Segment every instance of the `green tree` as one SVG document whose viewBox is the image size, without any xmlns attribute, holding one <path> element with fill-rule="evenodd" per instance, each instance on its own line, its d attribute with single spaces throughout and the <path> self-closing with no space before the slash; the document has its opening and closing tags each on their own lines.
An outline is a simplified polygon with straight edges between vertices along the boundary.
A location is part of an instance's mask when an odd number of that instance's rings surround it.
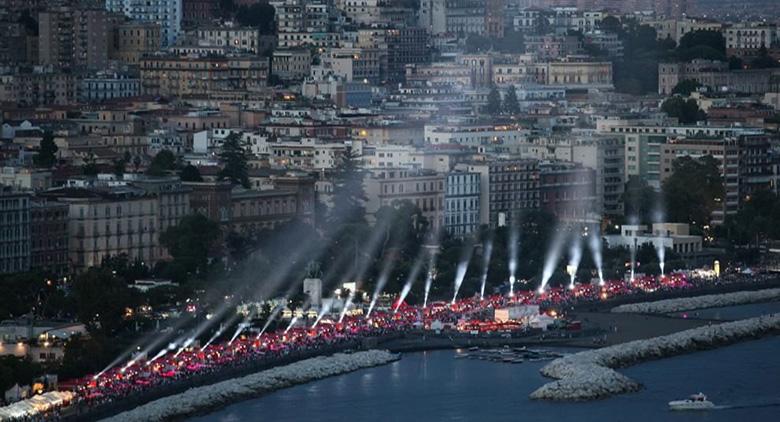
<svg viewBox="0 0 780 422">
<path fill-rule="evenodd" d="M 606 32 L 616 33 L 621 33 L 623 29 L 620 20 L 616 17 L 611 15 L 604 17 L 599 24 L 600 29 Z"/>
<path fill-rule="evenodd" d="M 305 294 L 300 291 L 297 291 L 289 297 L 287 306 L 293 314 L 297 311 L 296 310 L 303 307 L 305 303 L 307 298 Z"/>
<path fill-rule="evenodd" d="M 219 8 L 222 16 L 227 18 L 232 17 L 233 13 L 235 12 L 236 8 L 234 0 L 219 0 Z"/>
<path fill-rule="evenodd" d="M 666 40 L 657 41 L 655 29 L 647 25 L 640 25 L 634 20 L 628 19 L 620 24 L 621 29 L 617 33 L 624 46 L 624 54 L 622 58 L 613 58 L 614 85 L 617 91 L 637 95 L 645 94 L 657 91 L 658 83 L 658 71 L 648 71 L 648 69 L 658 69 L 659 63 L 663 60 L 667 60 L 675 44 Z"/>
<path fill-rule="evenodd" d="M 223 142 L 220 154 L 220 160 L 224 166 L 218 174 L 220 180 L 227 180 L 235 184 L 239 184 L 246 188 L 251 187 L 248 176 L 248 154 L 243 145 L 241 134 L 234 132 L 227 136 Z"/>
<path fill-rule="evenodd" d="M 763 241 L 780 239 L 780 199 L 774 193 L 767 191 L 758 191 L 743 199 L 742 204 L 736 215 L 727 217 L 726 224 L 726 231 L 728 239 L 736 245 L 753 245 L 758 248 Z"/>
<path fill-rule="evenodd" d="M 720 53 L 725 55 L 726 47 L 725 39 L 720 31 L 710 30 L 697 30 L 686 33 L 680 40 L 678 49 L 688 49 L 696 47 L 707 47 Z"/>
<path fill-rule="evenodd" d="M 32 17 L 31 12 L 32 9 L 24 9 L 21 13 L 17 23 L 22 24 L 26 31 L 27 35 L 38 36 L 39 34 L 39 25 L 35 18 Z"/>
<path fill-rule="evenodd" d="M 82 166 L 82 173 L 86 176 L 96 176 L 100 171 L 96 163 L 95 157 L 93 153 L 89 153 L 91 154 L 86 158 L 85 162 Z"/>
<path fill-rule="evenodd" d="M 200 214 L 183 217 L 178 225 L 169 228 L 160 235 L 160 242 L 175 260 L 172 264 L 181 267 L 185 272 L 205 271 L 207 267 L 209 254 L 221 237 L 221 232 L 217 223 Z"/>
<path fill-rule="evenodd" d="M 38 153 L 33 156 L 33 162 L 36 167 L 45 168 L 51 168 L 57 163 L 57 159 L 56 155 L 58 148 L 55 142 L 52 133 L 48 131 L 46 131 L 43 136 L 40 145 Z"/>
<path fill-rule="evenodd" d="M 732 70 L 739 70 L 743 69 L 744 64 L 742 59 L 736 56 L 731 55 L 728 60 L 729 64 L 729 69 Z"/>
<path fill-rule="evenodd" d="M 465 51 L 468 53 L 477 53 L 487 51 L 492 48 L 492 43 L 490 38 L 477 34 L 469 34 L 465 42 Z"/>
<path fill-rule="evenodd" d="M 360 156 L 348 149 L 340 158 L 335 169 L 333 184 L 333 204 L 327 220 L 331 227 L 338 228 L 342 225 L 349 224 L 365 224 L 365 213 L 364 204 L 366 199 L 363 182 L 365 173 L 359 165 Z"/>
<path fill-rule="evenodd" d="M 163 176 L 168 172 L 176 169 L 177 163 L 176 157 L 170 150 L 163 150 L 154 156 L 147 170 L 147 174 L 154 176 Z"/>
<path fill-rule="evenodd" d="M 57 371 L 58 376 L 62 379 L 70 379 L 83 376 L 89 373 L 95 373 L 106 367 L 122 350 L 118 350 L 116 338 L 109 338 L 101 333 L 97 332 L 87 336 L 75 335 L 68 340 L 64 347 L 64 355 L 60 367 Z"/>
<path fill-rule="evenodd" d="M 33 379 L 39 376 L 43 373 L 43 368 L 39 365 L 26 358 L 21 358 L 11 355 L 0 356 L 0 391 L 5 391 L 17 384 L 24 385 L 28 385 L 32 383 Z"/>
<path fill-rule="evenodd" d="M 690 79 L 685 79 L 677 83 L 671 93 L 675 95 L 680 95 L 686 97 L 688 96 L 702 86 L 698 81 Z"/>
<path fill-rule="evenodd" d="M 109 335 L 113 335 L 123 328 L 125 309 L 137 306 L 137 297 L 124 281 L 113 274 L 109 269 L 93 267 L 83 273 L 76 276 L 71 286 L 71 290 L 75 303 L 78 319 L 87 326 L 90 331 L 96 331 Z"/>
<path fill-rule="evenodd" d="M 275 22 L 275 8 L 267 2 L 261 2 L 246 6 L 238 6 L 235 17 L 242 26 L 249 26 L 258 28 L 262 35 L 272 35 L 276 33 Z"/>
<path fill-rule="evenodd" d="M 625 215 L 630 218 L 637 218 L 639 223 L 646 224 L 653 222 L 652 214 L 661 199 L 659 193 L 647 184 L 643 178 L 636 176 L 631 176 L 628 181 L 623 196 L 623 202 L 625 205 Z"/>
<path fill-rule="evenodd" d="M 504 34 L 503 38 L 497 39 L 493 41 L 493 48 L 502 53 L 520 54 L 525 52 L 525 42 L 523 33 L 509 29 L 507 29 Z"/>
<path fill-rule="evenodd" d="M 680 43 L 675 52 L 675 55 L 678 60 L 685 61 L 696 59 L 721 60 L 720 61 L 726 60 L 725 40 L 720 31 L 706 30 L 697 30 L 686 33 L 681 39 Z"/>
<path fill-rule="evenodd" d="M 126 166 L 127 163 L 122 159 L 115 159 L 114 162 L 114 173 L 117 178 L 122 178 L 125 172 Z"/>
<path fill-rule="evenodd" d="M 750 63 L 750 68 L 755 69 L 762 69 L 775 68 L 780 67 L 780 62 L 768 54 L 768 50 L 764 47 L 760 47 L 758 54 Z"/>
<path fill-rule="evenodd" d="M 511 85 L 508 89 L 504 99 L 503 105 L 503 109 L 505 113 L 513 115 L 519 112 L 520 108 L 516 90 L 515 86 Z"/>
<path fill-rule="evenodd" d="M 687 124 L 694 123 L 701 120 L 706 120 L 706 115 L 698 106 L 696 100 L 692 99 L 687 100 L 678 96 L 674 96 L 664 101 L 661 106 L 661 110 L 666 113 L 671 117 L 676 117 L 681 124 Z"/>
<path fill-rule="evenodd" d="M 3 275 L 0 279 L 0 289 L 3 293 L 0 297 L 0 319 L 14 318 L 26 314 L 51 317 L 56 316 L 57 311 L 66 311 L 66 309 L 55 310 L 50 308 L 47 302 L 57 294 L 61 294 L 54 283 L 43 274 L 32 272 L 26 272 Z"/>
<path fill-rule="evenodd" d="M 724 187 L 718 161 L 710 155 L 696 159 L 686 156 L 677 159 L 673 162 L 672 175 L 663 183 L 662 190 L 667 210 L 667 215 L 670 222 L 688 223 L 692 225 L 700 227 L 708 225 L 713 211 L 720 207 L 724 198 Z"/>
<path fill-rule="evenodd" d="M 198 168 L 190 164 L 182 168 L 180 175 L 182 181 L 193 182 L 202 182 L 203 180 Z"/>
<path fill-rule="evenodd" d="M 499 93 L 496 87 L 492 87 L 487 97 L 487 103 L 485 107 L 485 112 L 490 115 L 495 116 L 499 115 L 501 111 L 501 98 Z"/>
<path fill-rule="evenodd" d="M 149 268 L 145 265 L 141 259 L 131 260 L 129 256 L 125 253 L 122 254 L 110 256 L 103 259 L 100 267 L 110 271 L 116 276 L 128 284 L 132 283 L 136 280 L 150 276 Z"/>
</svg>

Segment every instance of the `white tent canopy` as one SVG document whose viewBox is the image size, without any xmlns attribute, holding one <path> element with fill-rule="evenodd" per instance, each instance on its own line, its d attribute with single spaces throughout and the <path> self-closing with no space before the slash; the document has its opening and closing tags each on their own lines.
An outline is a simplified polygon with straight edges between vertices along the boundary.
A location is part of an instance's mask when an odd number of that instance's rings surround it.
<svg viewBox="0 0 780 422">
<path fill-rule="evenodd" d="M 65 391 L 52 391 L 17 402 L 5 407 L 0 408 L 0 420 L 6 420 L 31 416 L 43 413 L 72 399 L 73 393 Z"/>
</svg>

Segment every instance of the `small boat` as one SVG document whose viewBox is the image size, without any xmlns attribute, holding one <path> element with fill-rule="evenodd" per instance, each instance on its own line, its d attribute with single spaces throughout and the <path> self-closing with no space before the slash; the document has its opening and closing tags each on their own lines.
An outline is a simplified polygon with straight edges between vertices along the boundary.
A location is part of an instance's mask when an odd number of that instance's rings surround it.
<svg viewBox="0 0 780 422">
<path fill-rule="evenodd" d="M 688 399 L 682 400 L 672 401 L 668 403 L 670 410 L 707 410 L 712 409 L 716 406 L 711 401 L 707 400 L 707 397 L 702 393 L 701 393 L 691 395 Z"/>
</svg>

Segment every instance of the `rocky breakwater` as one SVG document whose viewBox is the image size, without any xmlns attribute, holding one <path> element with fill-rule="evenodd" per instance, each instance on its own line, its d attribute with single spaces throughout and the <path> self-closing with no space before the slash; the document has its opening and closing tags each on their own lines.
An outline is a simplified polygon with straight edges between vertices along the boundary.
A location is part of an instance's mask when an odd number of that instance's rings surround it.
<svg viewBox="0 0 780 422">
<path fill-rule="evenodd" d="M 730 306 L 774 300 L 780 298 L 780 288 L 774 288 L 755 291 L 747 291 L 721 294 L 705 295 L 696 297 L 672 299 L 621 305 L 612 309 L 611 312 L 616 313 L 658 313 L 662 314 L 708 308 Z"/>
<path fill-rule="evenodd" d="M 230 403 L 257 396 L 264 393 L 291 386 L 367 368 L 386 364 L 398 360 L 400 355 L 381 350 L 371 350 L 347 354 L 337 354 L 313 358 L 249 375 L 201 387 L 193 388 L 183 393 L 156 400 L 132 410 L 113 416 L 105 421 L 143 422 L 167 420 L 200 413 Z"/>
<path fill-rule="evenodd" d="M 598 399 L 639 390 L 642 385 L 617 372 L 613 368 L 625 367 L 641 362 L 734 343 L 742 340 L 760 337 L 767 334 L 780 332 L 780 315 L 765 315 L 765 316 L 691 329 L 668 335 L 625 343 L 604 348 L 575 353 L 553 361 L 541 369 L 541 374 L 558 380 L 544 385 L 529 395 L 533 399 L 564 401 L 578 401 Z"/>
</svg>

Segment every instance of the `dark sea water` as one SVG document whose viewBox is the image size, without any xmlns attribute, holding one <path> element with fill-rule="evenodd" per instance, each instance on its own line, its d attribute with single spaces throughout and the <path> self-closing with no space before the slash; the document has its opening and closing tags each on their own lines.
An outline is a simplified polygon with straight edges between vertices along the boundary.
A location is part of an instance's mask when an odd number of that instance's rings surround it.
<svg viewBox="0 0 780 422">
<path fill-rule="evenodd" d="M 774 313 L 780 313 L 780 302 L 768 302 L 764 303 L 758 303 L 734 306 L 704 309 L 670 314 L 670 316 L 720 320 L 733 320 L 749 318 Z"/>
<path fill-rule="evenodd" d="M 538 374 L 543 362 L 508 364 L 454 358 L 453 350 L 406 354 L 403 359 L 390 365 L 368 369 L 278 391 L 257 399 L 235 404 L 210 414 L 190 420 L 200 422 L 250 421 L 255 420 L 337 422 L 360 421 L 378 422 L 383 421 L 582 421 L 734 421 L 747 422 L 780 421 L 780 337 L 771 337 L 709 351 L 694 353 L 646 363 L 620 370 L 626 375 L 644 384 L 645 388 L 639 392 L 588 403 L 553 403 L 528 400 L 529 393 L 549 380 Z M 703 391 L 720 409 L 696 413 L 667 411 L 667 402 Z"/>
</svg>

